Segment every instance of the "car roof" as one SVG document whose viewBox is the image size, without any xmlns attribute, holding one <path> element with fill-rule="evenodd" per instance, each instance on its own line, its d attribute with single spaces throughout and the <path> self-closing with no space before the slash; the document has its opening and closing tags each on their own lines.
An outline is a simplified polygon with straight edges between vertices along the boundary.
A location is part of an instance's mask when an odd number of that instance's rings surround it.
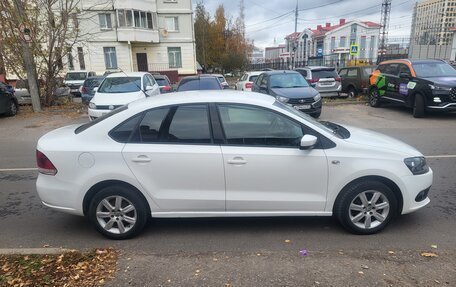
<svg viewBox="0 0 456 287">
<path fill-rule="evenodd" d="M 163 106 L 179 104 L 200 103 L 237 103 L 265 105 L 270 105 L 275 102 L 275 98 L 271 96 L 258 93 L 223 90 L 199 90 L 197 91 L 190 91 L 178 92 L 169 94 L 150 97 L 130 103 L 128 107 L 132 109 L 146 109 L 153 106 Z"/>
<path fill-rule="evenodd" d="M 326 69 L 335 69 L 335 67 L 321 66 L 308 66 L 303 68 L 313 70 Z"/>
<path fill-rule="evenodd" d="M 291 70 L 275 70 L 271 71 L 264 71 L 260 74 L 264 74 L 263 73 L 268 75 L 283 74 L 299 74 L 298 72 Z"/>
<path fill-rule="evenodd" d="M 206 77 L 210 76 L 217 77 L 225 77 L 223 75 L 219 74 L 202 74 L 198 76 Z"/>
<path fill-rule="evenodd" d="M 248 71 L 244 73 L 248 74 L 250 76 L 259 75 L 265 72 L 266 71 Z"/>
<path fill-rule="evenodd" d="M 150 74 L 146 72 L 117 72 L 115 73 L 111 73 L 106 76 L 106 78 L 119 77 L 140 77 L 146 74 Z"/>
</svg>

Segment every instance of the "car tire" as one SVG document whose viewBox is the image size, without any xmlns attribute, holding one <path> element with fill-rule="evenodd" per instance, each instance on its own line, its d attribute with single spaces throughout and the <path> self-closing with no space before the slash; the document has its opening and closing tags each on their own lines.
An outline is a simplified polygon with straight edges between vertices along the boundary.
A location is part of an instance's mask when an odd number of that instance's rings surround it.
<svg viewBox="0 0 456 287">
<path fill-rule="evenodd" d="M 121 186 L 107 186 L 94 195 L 90 203 L 88 217 L 95 227 L 101 234 L 110 239 L 121 240 L 131 238 L 139 234 L 144 228 L 150 216 L 149 208 L 144 197 L 138 194 L 138 192 L 127 187 Z"/>
<path fill-rule="evenodd" d="M 341 193 L 336 201 L 334 209 L 334 214 L 343 227 L 352 233 L 356 234 L 367 235 L 376 233 L 384 229 L 394 216 L 395 217 L 398 210 L 398 205 L 396 197 L 392 190 L 386 185 L 380 182 L 374 181 L 362 181 L 352 185 Z"/>
<path fill-rule="evenodd" d="M 321 115 L 321 109 L 320 111 L 311 115 L 311 116 L 315 118 L 319 118 Z"/>
<path fill-rule="evenodd" d="M 424 117 L 425 113 L 425 107 L 424 98 L 421 94 L 417 93 L 415 96 L 413 110 L 413 116 L 416 118 L 420 118 Z"/>
<path fill-rule="evenodd" d="M 353 98 L 357 96 L 357 92 L 355 88 L 352 86 L 350 86 L 347 91 L 347 94 L 348 98 Z"/>
<path fill-rule="evenodd" d="M 11 100 L 9 104 L 8 110 L 7 112 L 7 116 L 11 116 L 11 117 L 16 115 L 18 112 L 19 107 L 18 107 L 17 103 L 13 100 Z"/>
<path fill-rule="evenodd" d="M 378 107 L 380 106 L 379 91 L 377 87 L 372 87 L 369 91 L 368 101 L 370 106 L 373 107 Z"/>
</svg>

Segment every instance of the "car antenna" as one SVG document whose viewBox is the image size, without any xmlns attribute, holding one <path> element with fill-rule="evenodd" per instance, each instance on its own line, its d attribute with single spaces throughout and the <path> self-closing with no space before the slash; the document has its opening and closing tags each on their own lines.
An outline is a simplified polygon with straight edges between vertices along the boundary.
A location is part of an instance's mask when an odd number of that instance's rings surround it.
<svg viewBox="0 0 456 287">
<path fill-rule="evenodd" d="M 139 89 L 139 90 L 143 92 L 145 96 L 145 97 L 149 97 L 149 95 L 142 89 L 140 85 L 138 85 L 135 81 L 133 82 Z M 119 67 L 117 67 L 118 70 L 124 74 L 126 75 L 124 76 L 130 77 Z"/>
</svg>

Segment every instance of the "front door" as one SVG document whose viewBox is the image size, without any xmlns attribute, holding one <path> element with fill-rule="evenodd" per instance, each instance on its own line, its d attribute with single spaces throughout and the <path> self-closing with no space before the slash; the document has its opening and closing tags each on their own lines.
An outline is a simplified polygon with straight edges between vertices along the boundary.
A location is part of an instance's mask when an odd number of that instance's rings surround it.
<svg viewBox="0 0 456 287">
<path fill-rule="evenodd" d="M 324 211 L 326 199 L 327 185 L 327 161 L 323 149 L 300 150 L 298 146 L 303 135 L 303 129 L 300 124 L 284 116 L 272 111 L 252 106 L 232 104 L 220 104 L 218 108 L 227 143 L 221 146 L 225 168 L 226 190 L 226 211 L 231 212 L 315 212 Z"/>
<path fill-rule="evenodd" d="M 137 61 L 138 71 L 146 72 L 150 69 L 148 69 L 148 65 L 147 54 L 145 53 L 136 53 L 136 57 Z"/>
<path fill-rule="evenodd" d="M 130 143 L 126 144 L 123 150 L 123 156 L 129 167 L 142 186 L 150 195 L 160 208 L 160 212 L 182 212 L 186 213 L 203 212 L 225 212 L 225 184 L 223 163 L 220 145 L 213 144 L 209 123 L 207 104 L 196 104 L 153 109 L 147 112 L 143 118 L 136 133 L 132 137 Z"/>
</svg>

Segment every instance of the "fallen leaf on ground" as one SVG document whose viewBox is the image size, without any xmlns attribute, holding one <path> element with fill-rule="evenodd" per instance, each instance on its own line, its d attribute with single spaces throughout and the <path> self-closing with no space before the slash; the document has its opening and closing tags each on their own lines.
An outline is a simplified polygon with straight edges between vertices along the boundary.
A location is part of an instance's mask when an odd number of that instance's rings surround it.
<svg viewBox="0 0 456 287">
<path fill-rule="evenodd" d="M 362 271 L 358 271 L 358 273 L 362 275 L 363 274 L 365 273 Z"/>
<path fill-rule="evenodd" d="M 436 249 L 438 248 L 437 245 L 431 245 L 431 248 Z"/>
<path fill-rule="evenodd" d="M 395 252 L 393 251 L 388 251 L 388 254 L 395 254 Z"/>
<path fill-rule="evenodd" d="M 437 257 L 439 256 L 435 253 L 431 252 L 423 252 L 422 251 L 421 256 L 426 257 Z"/>
<path fill-rule="evenodd" d="M 292 241 L 288 239 L 284 241 L 286 243 L 290 243 Z"/>
</svg>

